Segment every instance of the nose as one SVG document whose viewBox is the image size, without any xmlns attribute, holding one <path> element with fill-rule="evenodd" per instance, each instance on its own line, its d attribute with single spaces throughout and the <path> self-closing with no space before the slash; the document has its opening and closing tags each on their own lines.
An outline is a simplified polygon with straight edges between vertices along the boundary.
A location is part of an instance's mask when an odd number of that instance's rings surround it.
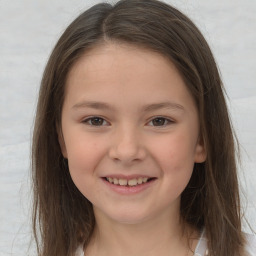
<svg viewBox="0 0 256 256">
<path fill-rule="evenodd" d="M 110 148 L 109 153 L 110 158 L 121 163 L 128 165 L 133 163 L 136 162 L 142 161 L 146 156 L 146 152 L 145 148 L 143 144 L 143 141 L 139 133 L 136 129 L 127 128 L 125 129 L 119 129 L 121 130 L 115 132 L 111 138 L 111 144 Z"/>
</svg>

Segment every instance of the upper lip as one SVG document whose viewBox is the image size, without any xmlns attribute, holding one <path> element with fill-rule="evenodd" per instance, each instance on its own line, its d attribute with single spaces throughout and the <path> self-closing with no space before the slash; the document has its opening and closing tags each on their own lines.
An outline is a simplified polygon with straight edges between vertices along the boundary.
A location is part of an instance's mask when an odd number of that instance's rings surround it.
<svg viewBox="0 0 256 256">
<path fill-rule="evenodd" d="M 109 174 L 111 175 L 106 175 L 102 177 L 105 178 L 111 178 L 124 179 L 128 180 L 142 178 L 140 177 L 145 178 L 155 178 L 155 177 L 147 175 L 141 174 L 126 175 L 122 174 Z"/>
</svg>

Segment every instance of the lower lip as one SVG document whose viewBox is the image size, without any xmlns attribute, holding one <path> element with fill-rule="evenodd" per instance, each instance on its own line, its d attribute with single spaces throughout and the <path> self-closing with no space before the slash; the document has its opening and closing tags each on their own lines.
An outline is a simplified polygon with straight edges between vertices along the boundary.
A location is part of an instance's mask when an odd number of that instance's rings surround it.
<svg viewBox="0 0 256 256">
<path fill-rule="evenodd" d="M 103 182 L 112 190 L 117 193 L 124 195 L 130 195 L 137 194 L 147 189 L 153 185 L 156 180 L 156 179 L 151 180 L 148 182 L 136 185 L 137 186 L 126 186 L 116 185 L 109 182 L 104 179 L 106 178 L 102 178 Z"/>
</svg>

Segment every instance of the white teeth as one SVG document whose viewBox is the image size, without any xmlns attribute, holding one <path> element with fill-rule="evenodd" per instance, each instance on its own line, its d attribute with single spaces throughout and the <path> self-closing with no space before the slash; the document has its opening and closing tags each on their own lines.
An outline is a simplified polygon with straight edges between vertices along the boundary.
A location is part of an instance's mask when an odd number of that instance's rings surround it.
<svg viewBox="0 0 256 256">
<path fill-rule="evenodd" d="M 113 178 L 107 177 L 106 179 L 111 183 L 116 185 L 125 186 L 134 186 L 139 185 L 143 183 L 146 183 L 147 182 L 149 178 L 145 177 L 140 177 L 136 179 L 136 178 L 130 180 L 124 179 Z"/>
<path fill-rule="evenodd" d="M 143 180 L 143 178 L 139 177 L 141 178 L 138 178 L 137 182 L 139 183 L 137 184 L 142 184 Z"/>
<path fill-rule="evenodd" d="M 123 179 L 119 179 L 119 185 L 124 186 L 128 185 L 127 184 L 127 180 Z"/>
<path fill-rule="evenodd" d="M 129 186 L 136 186 L 138 184 L 136 179 L 131 179 L 133 180 L 129 180 L 128 183 Z"/>
<path fill-rule="evenodd" d="M 142 180 L 144 183 L 147 182 L 148 178 L 143 178 Z"/>
</svg>

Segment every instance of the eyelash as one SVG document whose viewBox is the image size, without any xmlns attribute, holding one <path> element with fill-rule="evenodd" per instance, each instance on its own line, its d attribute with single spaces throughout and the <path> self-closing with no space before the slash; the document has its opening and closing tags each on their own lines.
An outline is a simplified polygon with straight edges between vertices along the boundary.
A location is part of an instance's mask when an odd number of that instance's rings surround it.
<svg viewBox="0 0 256 256">
<path fill-rule="evenodd" d="M 106 126 L 106 123 L 105 125 L 103 124 L 104 122 L 108 123 L 104 118 L 97 116 L 92 116 L 94 117 L 90 117 L 82 121 L 82 123 L 84 123 L 90 126 L 97 127 Z M 170 119 L 164 117 L 158 116 L 150 120 L 147 124 L 151 123 L 152 122 L 157 119 L 160 120 L 164 121 L 164 124 L 162 125 L 151 125 L 149 126 L 160 127 L 166 127 L 166 126 L 171 124 L 175 122 L 174 121 Z M 96 125 L 92 124 L 92 121 L 95 119 L 97 119 L 101 121 L 99 125 Z"/>
<path fill-rule="evenodd" d="M 82 123 L 84 123 L 91 126 L 97 127 L 106 126 L 104 125 L 94 125 L 91 123 L 93 119 L 98 119 L 104 121 L 102 122 L 107 122 L 104 118 L 97 116 L 92 116 L 94 117 L 90 117 L 82 121 Z"/>
<path fill-rule="evenodd" d="M 155 125 L 152 126 L 157 127 L 166 127 L 166 126 L 171 124 L 175 122 L 174 121 L 170 119 L 164 117 L 158 116 L 156 117 L 155 117 L 152 119 L 151 120 L 149 123 L 153 122 L 155 120 L 160 119 L 158 120 L 163 120 L 164 122 L 164 124 L 159 126 Z"/>
</svg>

